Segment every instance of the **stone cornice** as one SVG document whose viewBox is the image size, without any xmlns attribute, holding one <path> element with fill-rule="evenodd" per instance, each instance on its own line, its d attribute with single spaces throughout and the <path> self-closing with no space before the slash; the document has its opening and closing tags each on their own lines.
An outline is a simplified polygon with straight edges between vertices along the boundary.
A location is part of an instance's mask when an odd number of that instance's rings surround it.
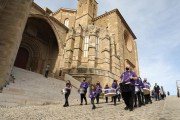
<svg viewBox="0 0 180 120">
<path fill-rule="evenodd" d="M 46 13 L 45 10 L 38 5 L 34 2 L 33 1 L 32 6 L 33 6 L 37 9 L 45 14 Z"/>
<path fill-rule="evenodd" d="M 94 17 L 94 21 L 98 20 L 102 18 L 115 12 L 119 17 L 122 21 L 123 23 L 127 28 L 129 32 L 130 32 L 134 39 L 137 39 L 133 32 L 129 26 L 126 22 L 122 15 L 121 14 L 118 9 L 115 9 L 111 11 L 99 16 L 95 18 Z"/>
<path fill-rule="evenodd" d="M 59 9 L 52 14 L 54 15 L 58 14 L 61 10 L 66 12 L 70 12 L 74 13 L 75 12 L 76 14 L 77 10 L 73 9 L 63 8 L 61 8 Z"/>
</svg>

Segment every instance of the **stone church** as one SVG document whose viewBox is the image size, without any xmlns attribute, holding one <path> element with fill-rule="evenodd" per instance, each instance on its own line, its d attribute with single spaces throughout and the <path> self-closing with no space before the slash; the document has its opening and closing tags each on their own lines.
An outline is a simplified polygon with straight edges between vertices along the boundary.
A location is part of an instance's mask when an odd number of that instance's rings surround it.
<svg viewBox="0 0 180 120">
<path fill-rule="evenodd" d="M 2 0 L 0 3 L 0 72 L 0 88 L 7 84 L 13 67 L 14 66 L 32 71 L 37 73 L 44 74 L 48 63 L 50 66 L 49 76 L 53 76 L 54 73 L 64 78 L 65 74 L 68 74 L 80 81 L 86 76 L 88 83 L 95 83 L 99 80 L 103 86 L 106 83 L 112 83 L 113 79 L 118 79 L 120 75 L 125 71 L 125 66 L 129 63 L 132 67 L 134 72 L 139 76 L 138 54 L 137 52 L 136 37 L 131 29 L 128 25 L 118 9 L 107 12 L 97 17 L 98 5 L 97 0 L 78 0 L 77 10 L 64 8 L 61 8 L 54 12 L 52 12 L 48 7 L 42 8 L 31 0 L 14 0 L 18 6 L 16 7 L 9 3 L 11 0 Z"/>
</svg>

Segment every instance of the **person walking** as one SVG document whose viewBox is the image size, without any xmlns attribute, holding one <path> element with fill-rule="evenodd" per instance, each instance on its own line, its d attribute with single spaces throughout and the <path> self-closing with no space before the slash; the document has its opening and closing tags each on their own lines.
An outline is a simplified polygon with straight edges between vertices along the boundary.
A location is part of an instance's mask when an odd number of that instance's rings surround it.
<svg viewBox="0 0 180 120">
<path fill-rule="evenodd" d="M 156 82 L 154 88 L 154 92 L 156 100 L 156 101 L 159 100 L 159 91 L 160 89 L 158 85 L 157 84 Z"/>
</svg>

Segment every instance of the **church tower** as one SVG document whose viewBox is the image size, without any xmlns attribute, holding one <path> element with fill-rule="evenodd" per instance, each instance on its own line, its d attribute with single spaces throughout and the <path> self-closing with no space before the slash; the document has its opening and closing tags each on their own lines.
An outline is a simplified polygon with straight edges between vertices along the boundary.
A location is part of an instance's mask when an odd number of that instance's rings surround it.
<svg viewBox="0 0 180 120">
<path fill-rule="evenodd" d="M 97 17 L 97 13 L 98 3 L 97 4 L 96 0 L 78 0 L 78 5 L 77 9 L 76 22 L 75 27 L 77 27 L 80 25 L 78 24 L 83 25 L 89 25 L 93 23 L 93 18 L 96 18 Z"/>
</svg>

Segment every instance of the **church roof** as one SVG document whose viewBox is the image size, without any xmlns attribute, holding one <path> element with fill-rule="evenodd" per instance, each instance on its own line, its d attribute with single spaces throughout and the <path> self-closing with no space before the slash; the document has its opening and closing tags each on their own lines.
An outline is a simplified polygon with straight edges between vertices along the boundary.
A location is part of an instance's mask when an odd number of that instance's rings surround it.
<svg viewBox="0 0 180 120">
<path fill-rule="evenodd" d="M 116 13 L 120 18 L 129 31 L 135 40 L 136 39 L 137 39 L 135 35 L 129 26 L 126 22 L 122 15 L 121 14 L 118 9 L 114 9 L 114 10 L 107 12 L 106 13 L 99 16 L 95 18 L 94 17 L 94 21 L 95 21 L 104 17 L 115 12 L 116 12 Z"/>
</svg>

